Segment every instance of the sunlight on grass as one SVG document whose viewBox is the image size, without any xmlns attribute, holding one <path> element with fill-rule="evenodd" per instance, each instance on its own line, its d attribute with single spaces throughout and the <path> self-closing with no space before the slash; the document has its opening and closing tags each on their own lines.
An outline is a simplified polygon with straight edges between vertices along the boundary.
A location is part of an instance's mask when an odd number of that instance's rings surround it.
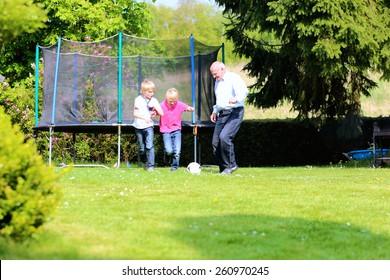
<svg viewBox="0 0 390 280">
<path fill-rule="evenodd" d="M 390 82 L 380 81 L 377 77 L 376 82 L 378 83 L 378 87 L 371 91 L 371 97 L 367 97 L 363 96 L 361 100 L 362 104 L 362 108 L 364 116 L 373 117 L 377 117 L 379 116 L 386 117 L 390 116 L 390 107 L 388 101 L 390 97 Z"/>
<path fill-rule="evenodd" d="M 241 168 L 231 176 L 221 176 L 214 167 L 203 168 L 201 175 L 191 175 L 183 168 L 173 174 L 168 168 L 157 168 L 153 174 L 138 168 L 103 169 L 95 168 L 77 168 L 65 175 L 60 183 L 64 191 L 64 196 L 57 210 L 58 215 L 45 225 L 45 232 L 37 240 L 24 244 L 11 244 L 0 240 L 0 255 L 2 259 L 205 259 L 390 259 L 390 253 L 390 169 L 350 168 L 335 166 L 329 167 L 259 168 Z"/>
</svg>

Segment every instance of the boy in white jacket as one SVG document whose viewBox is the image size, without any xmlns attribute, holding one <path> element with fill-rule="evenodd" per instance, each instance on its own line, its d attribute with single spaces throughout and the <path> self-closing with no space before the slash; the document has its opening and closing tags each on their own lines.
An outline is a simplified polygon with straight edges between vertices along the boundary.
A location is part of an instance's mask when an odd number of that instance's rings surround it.
<svg viewBox="0 0 390 280">
<path fill-rule="evenodd" d="M 164 113 L 157 99 L 153 97 L 155 89 L 155 84 L 151 80 L 145 79 L 141 85 L 141 95 L 135 98 L 134 109 L 134 116 L 135 118 L 133 124 L 135 128 L 135 133 L 137 138 L 139 151 L 140 159 L 143 164 L 145 169 L 149 171 L 153 171 L 155 163 L 154 136 L 154 125 L 153 118 L 157 115 L 162 115 L 163 117 Z"/>
</svg>

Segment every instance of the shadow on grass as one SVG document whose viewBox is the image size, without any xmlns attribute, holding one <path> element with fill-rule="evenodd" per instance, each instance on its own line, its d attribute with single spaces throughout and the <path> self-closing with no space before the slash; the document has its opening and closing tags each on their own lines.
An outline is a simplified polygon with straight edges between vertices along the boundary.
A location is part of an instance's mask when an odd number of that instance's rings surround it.
<svg viewBox="0 0 390 280">
<path fill-rule="evenodd" d="M 204 259 L 279 260 L 376 260 L 390 260 L 390 239 L 382 235 L 373 233 L 363 228 L 348 224 L 341 224 L 324 221 L 314 221 L 301 219 L 264 216 L 240 215 L 225 215 L 227 216 L 190 217 L 177 221 L 176 231 L 170 233 L 179 241 L 199 252 Z"/>
<path fill-rule="evenodd" d="M 140 239 L 129 238 L 127 242 L 122 247 L 110 246 L 111 239 L 104 240 L 99 237 L 99 232 L 87 233 L 90 239 L 99 241 L 88 244 L 80 244 L 80 240 L 68 239 L 64 236 L 50 233 L 43 235 L 38 242 L 34 242 L 23 244 L 8 244 L 0 239 L 0 256 L 4 259 L 58 259 L 62 260 L 109 259 L 121 259 L 144 260 L 148 259 L 185 260 L 390 260 L 390 237 L 380 234 L 373 233 L 366 229 L 347 223 L 343 224 L 325 221 L 316 221 L 293 218 L 251 215 L 231 215 L 191 217 L 171 221 L 168 229 L 158 229 L 148 239 L 151 244 L 146 244 Z M 126 232 L 124 237 L 119 232 L 117 238 L 125 240 L 132 231 Z"/>
</svg>

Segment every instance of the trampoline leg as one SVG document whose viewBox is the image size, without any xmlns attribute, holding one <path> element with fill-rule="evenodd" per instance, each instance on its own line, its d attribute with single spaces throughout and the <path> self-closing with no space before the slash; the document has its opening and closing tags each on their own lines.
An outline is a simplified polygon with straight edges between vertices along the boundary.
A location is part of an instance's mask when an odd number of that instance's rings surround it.
<svg viewBox="0 0 390 280">
<path fill-rule="evenodd" d="M 197 162 L 197 136 L 194 136 L 194 160 L 192 161 Z"/>
<path fill-rule="evenodd" d="M 118 169 L 120 166 L 120 155 L 121 149 L 120 151 L 121 139 L 121 127 L 119 124 L 118 129 L 118 152 L 117 167 Z"/>
<path fill-rule="evenodd" d="M 37 146 L 37 142 L 38 132 L 37 131 L 33 131 L 33 135 L 35 147 L 35 154 L 39 153 L 38 152 Z"/>
<path fill-rule="evenodd" d="M 197 126 L 196 124 L 193 128 L 194 142 L 194 157 L 193 162 L 197 162 L 197 133 L 198 135 L 197 130 Z"/>
<path fill-rule="evenodd" d="M 52 157 L 52 137 L 53 129 L 50 125 L 49 140 L 49 163 L 48 161 L 49 165 L 51 165 Z"/>
<path fill-rule="evenodd" d="M 199 160 L 198 162 L 201 166 L 201 143 L 199 138 L 198 141 L 198 158 Z"/>
<path fill-rule="evenodd" d="M 76 164 L 76 149 L 75 145 L 76 141 L 76 133 L 73 133 L 73 163 Z"/>
</svg>

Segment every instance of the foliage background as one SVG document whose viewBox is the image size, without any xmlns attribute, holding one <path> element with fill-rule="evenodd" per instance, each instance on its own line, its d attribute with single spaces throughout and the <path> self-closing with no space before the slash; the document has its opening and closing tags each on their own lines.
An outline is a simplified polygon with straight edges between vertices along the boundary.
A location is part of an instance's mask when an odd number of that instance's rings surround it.
<svg viewBox="0 0 390 280">
<path fill-rule="evenodd" d="M 343 117 L 353 118 L 361 114 L 361 95 L 368 96 L 376 84 L 369 75 L 369 70 L 378 73 L 385 79 L 390 79 L 390 61 L 389 56 L 390 44 L 389 3 L 384 1 L 344 0 L 272 1 L 234 1 L 216 0 L 217 3 L 224 6 L 224 14 L 230 19 L 226 33 L 228 39 L 234 41 L 234 52 L 249 60 L 244 69 L 257 80 L 251 87 L 249 102 L 259 108 L 276 107 L 285 101 L 290 102 L 294 110 L 298 111 L 298 117 L 310 119 L 314 117 L 324 119 Z M 360 126 L 357 122 L 351 122 L 350 130 Z M 249 11 L 246 7 L 253 7 Z"/>
<path fill-rule="evenodd" d="M 134 35 L 155 38 L 163 38 L 185 37 L 191 34 L 208 44 L 219 44 L 225 41 L 227 65 L 234 71 L 240 73 L 250 86 L 257 83 L 256 77 L 249 77 L 249 72 L 243 68 L 247 62 L 245 58 L 238 58 L 239 53 L 231 41 L 226 38 L 228 19 L 223 16 L 221 10 L 209 5 L 195 1 L 181 1 L 177 10 L 162 6 L 158 7 L 144 2 L 137 3 L 131 0 L 119 1 L 114 5 L 109 1 L 90 1 L 78 0 L 53 2 L 44 0 L 35 1 L 43 10 L 31 9 L 46 26 L 35 32 L 25 31 L 9 43 L 0 45 L 0 73 L 7 78 L 0 86 L 0 104 L 11 117 L 12 123 L 17 123 L 27 139 L 34 139 L 38 149 L 46 161 L 48 157 L 48 143 L 49 137 L 47 133 L 34 134 L 33 130 L 35 113 L 33 109 L 35 105 L 34 94 L 35 44 L 46 45 L 55 43 L 59 35 L 68 38 L 83 41 L 93 41 L 113 34 L 122 29 Z M 370 125 L 363 125 L 363 131 L 350 135 L 351 139 L 340 138 L 340 120 L 336 121 L 337 125 L 327 125 L 335 130 L 325 128 L 321 131 L 328 131 L 326 139 L 330 141 L 326 143 L 318 142 L 316 135 L 310 142 L 304 135 L 313 129 L 310 125 L 304 131 L 301 124 L 292 121 L 299 113 L 291 102 L 285 100 L 279 102 L 275 108 L 257 108 L 253 105 L 247 105 L 245 118 L 249 120 L 254 119 L 266 119 L 256 124 L 259 128 L 254 135 L 252 131 L 253 121 L 245 123 L 236 142 L 237 147 L 246 147 L 259 153 L 253 153 L 241 164 L 254 166 L 261 165 L 294 164 L 293 149 L 297 149 L 300 160 L 295 159 L 297 164 L 305 164 L 300 151 L 311 151 L 319 148 L 328 150 L 325 158 L 318 154 L 316 160 L 308 158 L 306 163 L 326 163 L 340 161 L 340 153 L 350 149 L 366 148 L 370 146 Z M 77 134 L 75 146 L 75 159 L 73 144 L 74 135 L 65 133 L 55 133 L 54 138 L 53 157 L 57 164 L 75 162 L 102 162 L 110 165 L 116 163 L 117 149 L 117 135 Z M 389 110 L 386 106 L 389 95 L 388 83 L 381 81 L 376 74 L 371 76 L 381 86 L 370 92 L 372 97 L 362 97 L 363 116 L 378 117 L 387 117 Z M 122 144 L 122 162 L 130 161 L 133 165 L 137 163 L 136 141 L 133 135 L 125 135 Z M 193 159 L 193 136 L 190 130 L 186 132 L 182 164 L 185 165 Z M 202 158 L 205 163 L 212 163 L 209 136 L 206 130 L 200 137 Z M 291 138 L 284 136 L 283 132 L 288 132 L 294 127 L 303 134 L 297 138 L 305 142 L 295 141 Z M 259 39 L 277 43 L 277 39 L 274 35 L 265 32 Z M 157 152 L 162 153 L 161 140 L 157 134 L 156 145 Z M 40 74 L 39 92 L 42 93 L 42 68 Z M 376 103 L 366 111 L 364 105 Z M 158 164 L 162 167 L 161 157 L 157 157 Z M 277 139 L 289 139 L 290 143 L 280 141 Z M 277 124 L 281 118 L 289 120 Z M 47 16 L 51 18 L 50 22 L 46 22 Z M 284 160 L 288 153 L 292 156 Z M 247 34 L 255 34 L 254 30 Z M 118 13 L 124 9 L 125 13 Z M 275 136 L 276 131 L 281 134 Z M 247 17 L 251 15 L 248 10 Z M 17 9 L 12 10 L 17 13 Z"/>
</svg>

